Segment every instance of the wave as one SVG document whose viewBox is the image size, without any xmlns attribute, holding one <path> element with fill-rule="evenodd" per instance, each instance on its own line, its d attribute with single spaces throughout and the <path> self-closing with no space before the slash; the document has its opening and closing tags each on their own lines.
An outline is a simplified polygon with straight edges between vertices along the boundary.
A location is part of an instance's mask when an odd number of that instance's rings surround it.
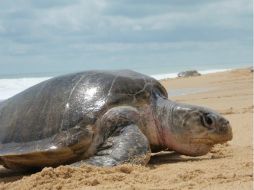
<svg viewBox="0 0 254 190">
<path fill-rule="evenodd" d="M 0 79 L 0 101 L 6 99 L 7 99 L 24 90 L 32 86 L 41 82 L 49 79 L 50 77 L 40 77 L 36 78 L 24 78 L 4 79 Z M 167 73 L 165 74 L 161 74 L 151 75 L 151 77 L 153 77 L 158 80 L 160 80 L 170 78 L 176 78 L 178 73 Z M 227 71 L 231 69 L 221 69 L 219 70 L 210 70 L 198 71 L 202 74 L 206 74 L 220 72 Z"/>
<path fill-rule="evenodd" d="M 20 92 L 28 88 L 45 80 L 49 79 L 49 77 L 43 77 L 41 78 L 24 78 L 4 79 L 0 79 L 0 101 L 11 97 Z"/>
</svg>

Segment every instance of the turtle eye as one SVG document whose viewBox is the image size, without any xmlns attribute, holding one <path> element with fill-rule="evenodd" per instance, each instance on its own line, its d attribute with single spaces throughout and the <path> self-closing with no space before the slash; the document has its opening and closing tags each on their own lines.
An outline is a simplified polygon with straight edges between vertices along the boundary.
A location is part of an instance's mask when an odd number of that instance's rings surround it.
<svg viewBox="0 0 254 190">
<path fill-rule="evenodd" d="M 214 117 L 210 114 L 205 114 L 203 115 L 201 120 L 203 125 L 205 126 L 203 127 L 211 128 L 214 124 Z"/>
</svg>

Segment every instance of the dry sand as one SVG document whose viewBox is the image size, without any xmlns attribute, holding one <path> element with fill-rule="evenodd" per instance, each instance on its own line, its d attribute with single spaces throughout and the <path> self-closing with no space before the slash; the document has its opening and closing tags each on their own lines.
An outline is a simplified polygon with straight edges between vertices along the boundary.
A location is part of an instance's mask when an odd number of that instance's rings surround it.
<svg viewBox="0 0 254 190">
<path fill-rule="evenodd" d="M 215 146 L 213 150 L 208 154 L 204 156 L 195 158 L 182 156 L 172 152 L 163 152 L 153 156 L 148 166 L 140 166 L 124 165 L 112 168 L 99 168 L 88 166 L 84 166 L 80 168 L 75 168 L 67 166 L 61 166 L 57 168 L 46 168 L 39 172 L 31 174 L 20 174 L 3 169 L 0 169 L 0 189 L 106 189 L 217 189 L 253 189 L 253 154 L 252 137 L 253 133 L 252 129 L 253 123 L 253 73 L 248 69 L 240 69 L 231 71 L 188 78 L 163 80 L 162 84 L 171 91 L 178 90 L 184 88 L 206 89 L 208 91 L 193 94 L 171 97 L 171 99 L 181 102 L 196 104 L 210 107 L 217 110 L 230 120 L 233 128 L 233 132 L 234 136 L 232 141 L 226 144 Z"/>
</svg>

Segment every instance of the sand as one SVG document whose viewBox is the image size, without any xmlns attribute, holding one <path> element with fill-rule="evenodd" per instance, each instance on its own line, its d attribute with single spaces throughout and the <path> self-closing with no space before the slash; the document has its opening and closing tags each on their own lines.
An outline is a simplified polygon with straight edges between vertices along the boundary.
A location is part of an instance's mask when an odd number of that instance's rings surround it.
<svg viewBox="0 0 254 190">
<path fill-rule="evenodd" d="M 67 166 L 61 166 L 57 168 L 44 168 L 41 172 L 21 174 L 3 169 L 0 169 L 0 190 L 5 189 L 92 189 L 195 189 L 249 189 L 253 189 L 253 137 L 253 74 L 249 69 L 239 69 L 236 70 L 187 78 L 162 80 L 161 83 L 170 91 L 186 89 L 206 89 L 199 92 L 185 95 L 169 97 L 176 101 L 207 106 L 219 111 L 222 114 L 231 122 L 233 129 L 233 140 L 225 144 L 215 146 L 211 152 L 204 156 L 198 157 L 190 157 L 179 155 L 173 152 L 162 152 L 153 156 L 151 160 L 147 166 L 127 165 L 118 166 L 113 168 L 100 168 L 85 165 L 79 168 Z"/>
</svg>

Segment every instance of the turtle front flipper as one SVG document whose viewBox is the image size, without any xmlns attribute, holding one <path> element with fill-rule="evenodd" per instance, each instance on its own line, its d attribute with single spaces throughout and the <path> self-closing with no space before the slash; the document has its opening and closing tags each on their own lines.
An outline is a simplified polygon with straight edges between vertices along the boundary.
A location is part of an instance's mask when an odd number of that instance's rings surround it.
<svg viewBox="0 0 254 190">
<path fill-rule="evenodd" d="M 91 157 L 85 160 L 72 164 L 77 166 L 82 163 L 86 163 L 94 165 L 103 166 L 112 166 L 124 163 L 132 163 L 145 164 L 149 161 L 150 157 L 150 146 L 148 140 L 139 128 L 141 124 L 140 121 L 140 116 L 138 111 L 136 108 L 129 106 L 119 106 L 112 108 L 105 113 L 101 119 L 101 126 L 102 132 L 104 139 L 103 143 L 98 147 L 96 153 Z"/>
<path fill-rule="evenodd" d="M 140 130 L 137 125 L 131 123 L 130 125 L 118 127 L 113 133 L 98 149 L 97 153 L 93 156 L 86 160 L 82 160 L 71 165 L 78 166 L 83 163 L 100 166 L 113 166 L 125 163 L 130 163 L 141 164 L 146 165 L 150 158 L 150 148 L 148 140 Z"/>
</svg>

